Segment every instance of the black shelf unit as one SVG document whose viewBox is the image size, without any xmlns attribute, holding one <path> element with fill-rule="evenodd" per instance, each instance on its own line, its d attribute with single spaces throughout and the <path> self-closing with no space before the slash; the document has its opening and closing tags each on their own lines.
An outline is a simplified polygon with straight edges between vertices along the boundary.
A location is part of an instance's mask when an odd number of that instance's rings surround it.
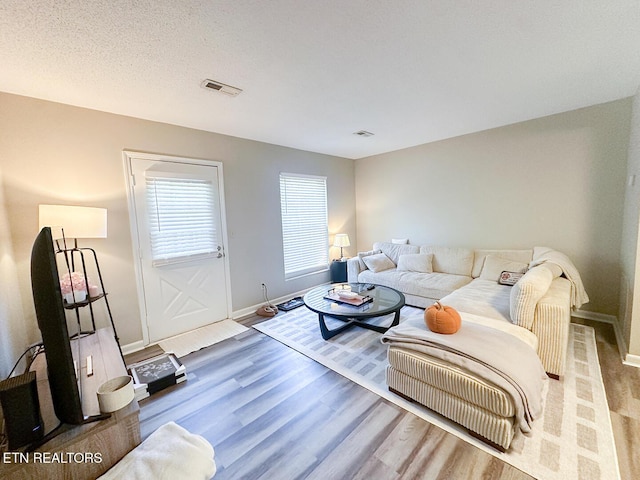
<svg viewBox="0 0 640 480">
<path fill-rule="evenodd" d="M 63 299 L 63 307 L 67 310 L 74 310 L 78 329 L 76 336 L 92 335 L 96 332 L 95 316 L 93 308 L 93 304 L 97 301 L 104 300 L 105 306 L 122 361 L 126 365 L 124 357 L 108 300 L 97 255 L 93 248 L 79 247 L 75 238 L 72 247 L 68 247 L 66 237 L 55 241 L 56 247 L 56 255 L 60 255 L 64 257 L 67 272 L 71 275 L 75 270 L 78 263 L 82 265 L 82 273 L 86 283 L 88 283 L 87 264 L 86 255 L 92 262 L 98 275 L 99 287 L 102 292 L 94 296 L 89 296 L 89 289 L 87 284 L 87 297 L 81 301 L 70 303 Z M 91 322 L 91 330 L 83 330 L 80 315 L 80 311 L 85 307 L 89 307 Z"/>
<path fill-rule="evenodd" d="M 102 293 L 98 295 L 93 297 L 87 297 L 84 301 L 72 303 L 69 303 L 65 300 L 63 300 L 63 305 L 65 309 L 69 310 L 81 307 L 87 306 L 92 303 L 106 296 L 106 293 Z M 93 327 L 95 331 L 95 323 Z"/>
</svg>

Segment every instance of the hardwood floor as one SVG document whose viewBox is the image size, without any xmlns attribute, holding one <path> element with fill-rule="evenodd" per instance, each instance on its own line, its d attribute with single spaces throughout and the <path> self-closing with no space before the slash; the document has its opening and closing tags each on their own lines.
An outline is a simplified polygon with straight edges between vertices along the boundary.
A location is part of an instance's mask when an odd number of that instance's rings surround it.
<svg viewBox="0 0 640 480">
<path fill-rule="evenodd" d="M 574 322 L 595 327 L 599 359 L 611 417 L 621 476 L 622 480 L 639 478 L 640 469 L 640 368 L 629 366 L 622 363 L 620 354 L 617 345 L 613 326 L 599 322 L 572 318 Z"/>
<path fill-rule="evenodd" d="M 141 429 L 144 438 L 165 422 L 172 420 L 209 440 L 214 447 L 218 469 L 215 479 L 360 479 L 477 479 L 528 479 L 532 477 L 411 414 L 280 343 L 251 329 L 247 332 L 183 358 L 188 374 L 188 381 L 160 392 L 141 402 Z M 640 466 L 637 452 L 632 450 L 640 439 L 640 369 L 622 365 L 611 326 L 595 322 L 578 321 L 596 327 L 599 356 L 613 422 L 622 478 L 631 479 Z M 241 322 L 248 326 L 265 319 L 251 316 Z M 127 361 L 137 361 L 152 353 L 142 351 Z"/>
</svg>

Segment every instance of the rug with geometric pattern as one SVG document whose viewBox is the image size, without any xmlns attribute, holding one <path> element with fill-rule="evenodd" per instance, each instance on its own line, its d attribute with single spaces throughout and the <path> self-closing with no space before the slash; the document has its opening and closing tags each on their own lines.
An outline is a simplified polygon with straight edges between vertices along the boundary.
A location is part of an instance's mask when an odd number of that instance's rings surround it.
<svg viewBox="0 0 640 480">
<path fill-rule="evenodd" d="M 304 307 L 294 310 L 253 326 L 257 330 L 279 341 L 425 420 L 480 448 L 536 478 L 543 479 L 557 479 L 614 480 L 620 478 L 609 412 L 598 360 L 594 330 L 587 326 L 571 324 L 566 373 L 560 381 L 549 379 L 546 391 L 544 415 L 534 423 L 532 435 L 517 434 L 507 452 L 501 453 L 469 435 L 463 428 L 426 408 L 406 400 L 388 391 L 385 379 L 387 362 L 386 347 L 380 341 L 380 333 L 355 327 L 329 340 L 323 340 L 320 334 L 317 315 Z M 414 315 L 423 315 L 423 310 L 406 306 L 401 310 L 401 321 Z M 375 323 L 387 325 L 391 322 L 390 317 L 372 319 Z M 330 329 L 343 322 L 325 317 Z"/>
</svg>

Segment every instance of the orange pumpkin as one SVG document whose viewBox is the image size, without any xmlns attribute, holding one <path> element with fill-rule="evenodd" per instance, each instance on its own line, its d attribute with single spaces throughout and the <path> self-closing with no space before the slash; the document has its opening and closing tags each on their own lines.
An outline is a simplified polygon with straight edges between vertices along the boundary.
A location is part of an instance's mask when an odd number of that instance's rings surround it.
<svg viewBox="0 0 640 480">
<path fill-rule="evenodd" d="M 439 302 L 436 302 L 426 309 L 424 315 L 425 322 L 428 328 L 435 333 L 446 334 L 452 334 L 457 332 L 461 325 L 461 318 L 458 312 L 453 307 L 441 305 Z"/>
</svg>

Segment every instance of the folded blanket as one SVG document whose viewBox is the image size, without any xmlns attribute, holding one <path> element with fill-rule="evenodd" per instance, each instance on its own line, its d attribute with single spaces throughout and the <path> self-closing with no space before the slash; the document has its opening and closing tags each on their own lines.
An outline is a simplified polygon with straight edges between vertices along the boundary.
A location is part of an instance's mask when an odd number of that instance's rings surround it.
<svg viewBox="0 0 640 480">
<path fill-rule="evenodd" d="M 208 480 L 213 477 L 216 471 L 213 448 L 207 440 L 199 435 L 193 434 L 172 421 L 155 430 L 148 438 L 99 478 L 101 480 L 137 480 L 141 479 L 186 480 Z"/>
<path fill-rule="evenodd" d="M 512 398 L 516 411 L 516 418 L 520 430 L 526 433 L 530 431 L 532 422 L 542 414 L 542 393 L 547 377 L 539 357 L 532 347 L 511 334 L 487 326 L 472 322 L 463 322 L 459 331 L 452 335 L 442 335 L 430 331 L 420 317 L 413 317 L 387 331 L 382 338 L 382 342 L 405 349 L 416 351 L 442 360 L 467 371 L 480 378 L 501 388 Z"/>
<path fill-rule="evenodd" d="M 570 259 L 562 253 L 547 247 L 534 247 L 533 258 L 529 265 L 530 268 L 546 262 L 552 263 L 558 265 L 562 270 L 565 276 L 571 283 L 571 307 L 579 308 L 584 304 L 589 302 L 589 298 L 583 284 L 579 273 L 577 269 Z"/>
</svg>

